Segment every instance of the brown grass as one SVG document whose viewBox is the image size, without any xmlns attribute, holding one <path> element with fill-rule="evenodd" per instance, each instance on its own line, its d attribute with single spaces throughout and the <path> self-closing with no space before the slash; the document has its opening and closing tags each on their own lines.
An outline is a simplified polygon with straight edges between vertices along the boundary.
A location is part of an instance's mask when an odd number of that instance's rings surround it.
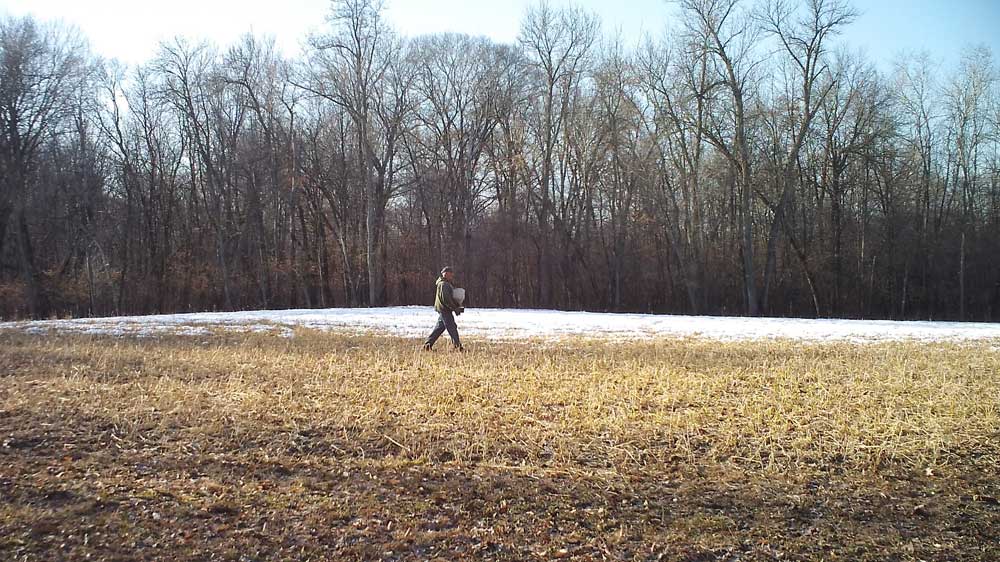
<svg viewBox="0 0 1000 562">
<path fill-rule="evenodd" d="M 933 469 L 970 450 L 994 451 L 1000 419 L 1000 355 L 989 346 L 905 343 L 800 345 L 785 342 L 725 343 L 693 341 L 617 344 L 588 342 L 475 344 L 473 354 L 417 353 L 414 342 L 387 338 L 332 336 L 302 331 L 289 340 L 265 336 L 224 336 L 208 339 L 120 340 L 80 337 L 47 339 L 6 335 L 0 370 L 43 382 L 16 384 L 4 393 L 8 409 L 53 408 L 107 420 L 126 433 L 174 427 L 180 440 L 197 441 L 203 437 L 261 440 L 293 439 L 305 432 L 324 435 L 347 453 L 364 455 L 366 445 L 387 446 L 406 458 L 594 468 L 615 471 L 701 456 L 744 463 L 758 468 L 837 464 L 868 471 L 891 463 Z"/>
<path fill-rule="evenodd" d="M 0 334 L 0 559 L 156 559 L 169 552 L 174 559 L 370 560 L 481 559 L 769 560 L 778 559 L 992 559 L 1000 550 L 991 540 L 1000 524 L 997 477 L 1000 458 L 1000 355 L 993 344 L 800 344 L 785 342 L 723 343 L 689 340 L 613 344 L 592 341 L 472 343 L 472 353 L 417 352 L 418 342 L 389 337 L 332 335 L 300 330 L 291 338 L 223 333 L 207 337 L 128 338 Z"/>
</svg>

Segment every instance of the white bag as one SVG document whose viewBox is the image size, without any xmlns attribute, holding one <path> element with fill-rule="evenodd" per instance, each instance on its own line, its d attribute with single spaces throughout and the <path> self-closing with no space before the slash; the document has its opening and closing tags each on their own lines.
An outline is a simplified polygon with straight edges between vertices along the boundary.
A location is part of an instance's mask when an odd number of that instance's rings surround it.
<svg viewBox="0 0 1000 562">
<path fill-rule="evenodd" d="M 460 306 L 462 306 L 466 296 L 465 288 L 454 288 L 452 296 L 456 303 Z"/>
</svg>

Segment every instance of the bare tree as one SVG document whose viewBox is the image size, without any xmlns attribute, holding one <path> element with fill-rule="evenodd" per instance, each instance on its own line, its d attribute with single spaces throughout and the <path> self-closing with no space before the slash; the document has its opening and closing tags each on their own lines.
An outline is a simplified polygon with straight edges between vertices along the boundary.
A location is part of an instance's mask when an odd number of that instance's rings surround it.
<svg viewBox="0 0 1000 562">
<path fill-rule="evenodd" d="M 921 290 L 925 299 L 930 299 L 929 288 L 933 257 L 939 251 L 938 240 L 941 228 L 945 186 L 935 181 L 935 169 L 940 158 L 934 149 L 945 135 L 941 129 L 941 112 L 938 106 L 938 85 L 935 66 L 926 52 L 896 62 L 894 93 L 891 97 L 898 107 L 904 132 L 902 140 L 919 160 L 920 176 L 920 202 L 919 219 L 920 245 L 922 249 L 921 270 Z M 928 302 L 927 307 L 934 307 L 933 302 Z"/>
<path fill-rule="evenodd" d="M 606 220 L 600 221 L 606 226 L 607 236 L 604 245 L 609 266 L 609 300 L 613 309 L 621 309 L 623 305 L 623 279 L 626 268 L 625 260 L 636 202 L 640 188 L 647 182 L 651 174 L 650 162 L 655 145 L 647 140 L 643 134 L 639 96 L 639 83 L 634 63 L 625 54 L 619 41 L 607 48 L 607 54 L 595 74 L 595 101 L 602 173 L 597 182 L 600 190 L 600 205 L 606 212 Z M 584 181 L 592 181 L 589 174 L 584 174 Z"/>
<path fill-rule="evenodd" d="M 706 142 L 704 137 L 708 107 L 705 94 L 709 87 L 706 53 L 699 50 L 683 49 L 667 40 L 658 43 L 648 40 L 638 59 L 644 96 L 649 106 L 644 122 L 647 131 L 656 147 L 659 163 L 657 189 L 652 190 L 658 213 L 665 222 L 667 239 L 686 291 L 690 312 L 697 314 L 704 308 L 705 213 L 702 180 Z"/>
<path fill-rule="evenodd" d="M 334 5 L 329 21 L 334 28 L 330 33 L 312 37 L 308 83 L 302 86 L 336 104 L 348 113 L 354 124 L 361 158 L 359 162 L 363 196 L 366 203 L 366 253 L 368 272 L 368 305 L 375 306 L 382 302 L 384 286 L 384 269 L 381 263 L 385 209 L 391 195 L 392 186 L 385 181 L 391 179 L 392 163 L 400 130 L 395 128 L 404 99 L 398 90 L 386 94 L 381 100 L 389 102 L 380 109 L 376 106 L 377 99 L 388 87 L 401 85 L 399 80 L 392 82 L 392 68 L 401 46 L 382 18 L 382 0 L 338 0 Z M 380 123 L 384 129 L 375 130 Z"/>
<path fill-rule="evenodd" d="M 836 83 L 836 77 L 831 77 L 821 84 L 821 78 L 828 73 L 828 66 L 824 59 L 828 40 L 856 18 L 856 14 L 844 0 L 808 0 L 804 9 L 798 9 L 784 0 L 771 0 L 759 17 L 766 32 L 777 39 L 783 52 L 793 64 L 798 92 L 791 91 L 787 102 L 788 120 L 791 130 L 787 148 L 777 163 L 779 188 L 777 200 L 769 203 L 773 216 L 769 230 L 762 297 L 762 310 L 769 312 L 769 288 L 776 269 L 776 254 L 779 235 L 783 232 L 786 236 L 794 237 L 794 233 L 788 226 L 787 213 L 795 193 L 797 160 L 813 119 L 827 96 Z M 820 313 L 816 292 L 805 254 L 799 243 L 793 240 L 793 244 L 798 247 L 797 252 L 809 279 L 816 315 Z"/>
<path fill-rule="evenodd" d="M 215 233 L 215 254 L 222 281 L 223 306 L 227 309 L 235 309 L 241 296 L 234 285 L 232 270 L 242 219 L 239 209 L 241 194 L 237 187 L 237 144 L 248 117 L 244 91 L 239 88 L 228 87 L 217 64 L 217 53 L 213 47 L 204 43 L 193 45 L 179 40 L 171 44 L 163 44 L 156 62 L 156 71 L 164 77 L 163 94 L 173 107 L 180 121 L 183 134 L 193 156 L 188 160 L 190 180 L 207 208 L 204 214 Z"/>
<path fill-rule="evenodd" d="M 554 9 L 544 0 L 529 9 L 522 23 L 519 39 L 539 77 L 538 90 L 540 105 L 536 127 L 541 153 L 539 157 L 537 206 L 538 236 L 538 265 L 541 275 L 536 301 L 551 305 L 554 297 L 551 282 L 554 276 L 553 234 L 550 226 L 555 212 L 553 196 L 560 188 L 556 183 L 555 163 L 557 146 L 564 127 L 569 105 L 575 90 L 587 71 L 588 58 L 598 35 L 599 23 L 596 17 L 577 8 Z"/>
<path fill-rule="evenodd" d="M 689 48 L 704 54 L 708 63 L 709 85 L 703 96 L 717 96 L 716 90 L 722 88 L 728 96 L 724 114 L 716 107 L 713 120 L 706 123 L 705 137 L 726 157 L 735 170 L 740 203 L 740 249 L 742 257 L 744 296 L 748 314 L 756 316 L 759 312 L 758 294 L 754 255 L 753 161 L 748 133 L 750 127 L 747 104 L 754 78 L 761 61 L 753 49 L 759 32 L 749 14 L 740 10 L 740 0 L 679 0 L 685 16 L 684 24 L 688 34 Z"/>
<path fill-rule="evenodd" d="M 959 283 L 959 319 L 964 320 L 966 316 L 966 256 L 968 251 L 975 251 L 977 240 L 975 225 L 985 206 L 985 199 L 978 180 L 982 149 L 988 137 L 989 118 L 987 114 L 991 92 L 997 80 L 992 64 L 992 54 L 987 47 L 977 47 L 965 51 L 959 71 L 947 88 L 944 99 L 951 126 L 950 137 L 954 143 L 949 148 L 954 157 L 956 190 L 960 196 L 960 236 L 958 277 Z"/>
<path fill-rule="evenodd" d="M 460 263 L 468 263 L 472 226 L 485 211 L 489 201 L 484 174 L 486 167 L 487 148 L 500 117 L 497 107 L 507 95 L 502 78 L 514 61 L 505 50 L 484 39 L 451 34 L 420 38 L 414 42 L 411 59 L 416 68 L 414 87 L 417 123 L 408 137 L 409 160 L 427 227 L 427 237 L 435 263 L 442 263 L 446 243 L 452 248 L 450 255 Z"/>
<path fill-rule="evenodd" d="M 830 313 L 841 314 L 845 262 L 843 241 L 849 196 L 856 185 L 848 175 L 852 164 L 861 158 L 866 147 L 872 142 L 879 114 L 887 110 L 888 97 L 881 89 L 874 69 L 861 60 L 842 52 L 832 70 L 834 84 L 821 104 L 818 117 L 820 127 L 816 134 L 821 152 L 816 158 L 820 162 L 819 187 L 829 199 L 830 213 L 833 288 L 829 300 Z"/>
<path fill-rule="evenodd" d="M 0 21 L 0 173 L 0 253 L 7 247 L 9 231 L 12 236 L 20 278 L 27 290 L 27 312 L 32 315 L 45 314 L 47 308 L 42 290 L 30 233 L 27 208 L 33 186 L 33 174 L 37 168 L 39 155 L 44 143 L 74 126 L 74 119 L 79 107 L 77 94 L 85 85 L 91 71 L 87 55 L 87 45 L 76 31 L 56 24 L 40 24 L 29 17 L 21 18 L 3 17 Z"/>
</svg>

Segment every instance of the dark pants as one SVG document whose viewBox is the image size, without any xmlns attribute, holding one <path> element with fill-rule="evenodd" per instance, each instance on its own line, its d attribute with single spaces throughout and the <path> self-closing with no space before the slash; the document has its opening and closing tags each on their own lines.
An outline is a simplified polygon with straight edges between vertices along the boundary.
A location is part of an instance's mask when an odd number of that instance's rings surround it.
<svg viewBox="0 0 1000 562">
<path fill-rule="evenodd" d="M 456 322 L 452 311 L 444 311 L 439 313 L 439 319 L 437 324 L 425 343 L 426 346 L 433 346 L 439 337 L 447 330 L 451 338 L 453 344 L 457 347 L 461 346 Z"/>
</svg>

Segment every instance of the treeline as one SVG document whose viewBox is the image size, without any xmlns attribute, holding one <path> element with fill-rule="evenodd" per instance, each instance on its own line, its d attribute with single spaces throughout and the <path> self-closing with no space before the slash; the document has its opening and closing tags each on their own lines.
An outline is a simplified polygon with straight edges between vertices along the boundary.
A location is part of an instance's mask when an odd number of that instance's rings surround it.
<svg viewBox="0 0 1000 562">
<path fill-rule="evenodd" d="M 687 313 L 997 320 L 1000 312 L 1000 100 L 995 62 L 987 48 L 968 48 L 958 68 L 940 70 L 927 55 L 904 58 L 885 74 L 836 37 L 856 16 L 841 0 L 682 0 L 671 32 L 638 43 L 603 35 L 596 17 L 578 9 L 538 4 L 525 14 L 519 39 L 513 46 L 453 33 L 407 39 L 389 29 L 377 0 L 334 1 L 325 33 L 311 36 L 301 58 L 284 59 L 269 40 L 249 35 L 226 49 L 178 40 L 163 44 L 154 59 L 133 69 L 96 58 L 74 30 L 24 17 L 0 19 L 0 313 L 4 318 L 125 314 L 183 311 L 430 303 L 435 272 L 444 264 L 455 266 L 473 305 Z"/>
</svg>

